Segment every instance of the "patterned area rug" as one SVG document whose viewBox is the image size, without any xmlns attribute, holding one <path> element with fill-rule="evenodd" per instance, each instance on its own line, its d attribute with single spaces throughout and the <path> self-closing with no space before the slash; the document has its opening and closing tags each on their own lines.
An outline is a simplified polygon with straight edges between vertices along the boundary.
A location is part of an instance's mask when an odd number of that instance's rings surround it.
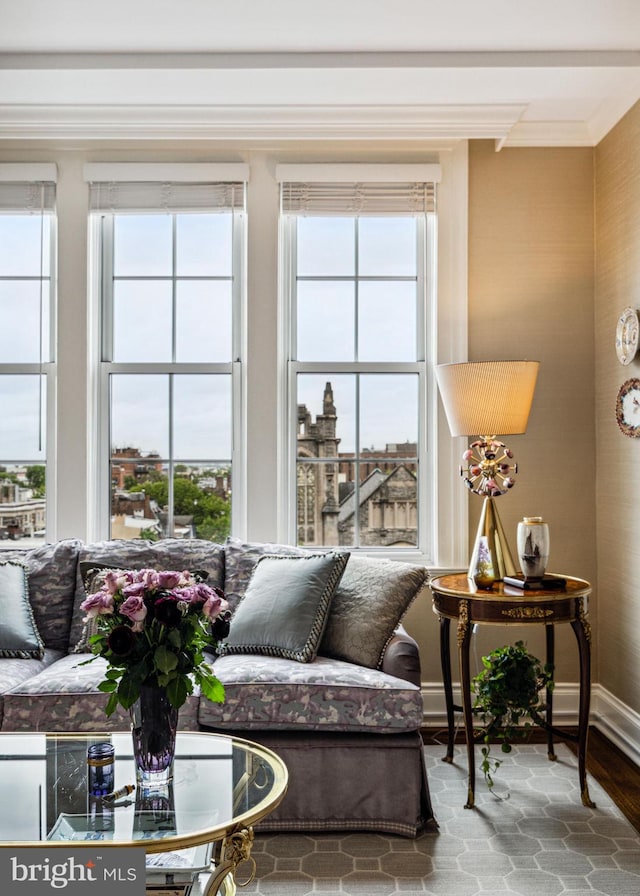
<svg viewBox="0 0 640 896">
<path fill-rule="evenodd" d="M 558 762 L 548 762 L 545 744 L 516 747 L 510 755 L 501 755 L 502 764 L 494 777 L 500 800 L 487 791 L 481 774 L 477 774 L 476 809 L 466 811 L 466 756 L 464 748 L 457 746 L 454 765 L 443 764 L 444 747 L 426 747 L 431 795 L 438 824 L 414 840 L 376 834 L 313 835 L 257 834 L 253 852 L 257 865 L 256 880 L 237 892 L 259 896 L 432 896 L 640 896 L 640 837 L 600 786 L 590 778 L 589 787 L 596 809 L 583 808 L 580 800 L 576 759 L 564 745 L 557 746 Z"/>
</svg>

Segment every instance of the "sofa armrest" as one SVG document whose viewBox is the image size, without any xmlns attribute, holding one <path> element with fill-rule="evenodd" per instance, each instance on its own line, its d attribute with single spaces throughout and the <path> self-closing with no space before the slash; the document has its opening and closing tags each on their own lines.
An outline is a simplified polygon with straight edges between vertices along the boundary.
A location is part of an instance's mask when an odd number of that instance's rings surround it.
<svg viewBox="0 0 640 896">
<path fill-rule="evenodd" d="M 419 650 L 417 643 L 400 624 L 396 629 L 394 634 L 388 643 L 383 656 L 381 670 L 387 674 L 406 680 L 420 687 L 421 683 L 421 670 Z"/>
</svg>

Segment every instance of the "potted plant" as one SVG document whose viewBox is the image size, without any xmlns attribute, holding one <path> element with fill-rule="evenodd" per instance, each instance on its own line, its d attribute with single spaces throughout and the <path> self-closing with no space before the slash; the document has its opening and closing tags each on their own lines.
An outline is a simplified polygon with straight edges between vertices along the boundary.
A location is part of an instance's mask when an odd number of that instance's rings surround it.
<svg viewBox="0 0 640 896">
<path fill-rule="evenodd" d="M 531 726 L 531 721 L 540 721 L 540 715 L 547 707 L 540 699 L 540 690 L 553 688 L 553 667 L 540 661 L 528 652 L 523 641 L 518 641 L 515 645 L 501 647 L 482 657 L 483 669 L 472 681 L 474 696 L 473 708 L 484 724 L 476 733 L 483 740 L 481 769 L 489 790 L 493 789 L 494 783 L 492 775 L 500 766 L 500 760 L 490 757 L 491 742 L 499 741 L 503 753 L 511 752 L 511 743 L 515 737 L 524 737 Z"/>
</svg>

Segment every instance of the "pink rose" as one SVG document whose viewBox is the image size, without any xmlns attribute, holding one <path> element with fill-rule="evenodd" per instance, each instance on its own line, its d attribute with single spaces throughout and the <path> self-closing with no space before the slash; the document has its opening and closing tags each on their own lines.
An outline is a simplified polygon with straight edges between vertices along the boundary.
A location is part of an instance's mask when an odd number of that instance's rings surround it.
<svg viewBox="0 0 640 896">
<path fill-rule="evenodd" d="M 112 594 L 106 592 L 101 590 L 87 597 L 81 604 L 81 609 L 87 613 L 85 619 L 94 618 L 99 615 L 108 615 L 113 613 L 114 609 L 114 602 Z"/>
<path fill-rule="evenodd" d="M 144 582 L 132 582 L 126 585 L 122 589 L 122 593 L 125 598 L 134 597 L 138 597 L 143 598 L 145 594 L 146 588 Z"/>
<path fill-rule="evenodd" d="M 131 620 L 134 624 L 132 627 L 134 631 L 142 631 L 144 626 L 144 620 L 147 614 L 147 608 L 141 595 L 134 594 L 127 597 L 120 607 L 119 612 Z"/>
<path fill-rule="evenodd" d="M 207 616 L 211 620 L 215 619 L 220 613 L 226 611 L 228 608 L 228 602 L 218 592 L 219 589 L 211 589 L 211 593 L 205 602 L 202 608 L 203 615 Z"/>
<path fill-rule="evenodd" d="M 185 574 L 188 578 L 188 573 L 173 571 L 160 571 L 157 575 L 157 581 L 158 587 L 162 590 L 170 590 L 179 586 L 185 583 Z"/>
</svg>

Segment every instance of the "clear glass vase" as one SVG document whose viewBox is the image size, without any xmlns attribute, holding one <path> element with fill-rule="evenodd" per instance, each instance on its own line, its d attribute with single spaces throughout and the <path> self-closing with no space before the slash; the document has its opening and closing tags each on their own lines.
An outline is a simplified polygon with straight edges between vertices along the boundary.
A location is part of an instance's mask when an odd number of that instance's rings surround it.
<svg viewBox="0 0 640 896">
<path fill-rule="evenodd" d="M 171 705 L 164 689 L 157 686 L 143 685 L 140 692 L 140 697 L 130 709 L 134 759 L 138 786 L 145 790 L 166 786 L 172 780 L 176 735 L 178 724 L 178 709 Z"/>
</svg>

